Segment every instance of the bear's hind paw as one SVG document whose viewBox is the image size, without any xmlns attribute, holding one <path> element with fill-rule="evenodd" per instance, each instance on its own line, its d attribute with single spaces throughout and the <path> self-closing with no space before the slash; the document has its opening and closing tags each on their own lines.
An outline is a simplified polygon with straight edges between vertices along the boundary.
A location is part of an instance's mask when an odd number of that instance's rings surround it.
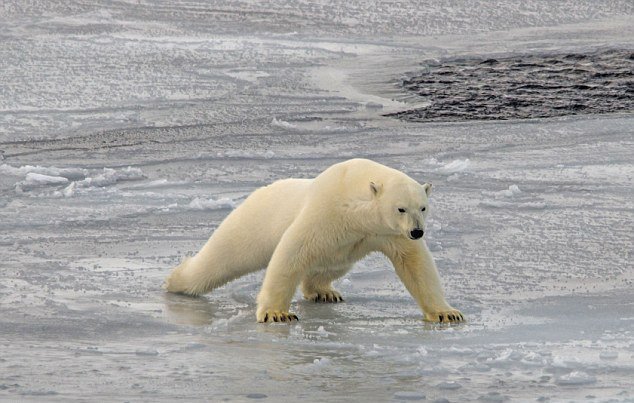
<svg viewBox="0 0 634 403">
<path fill-rule="evenodd" d="M 457 310 L 447 310 L 449 311 L 438 312 L 430 314 L 425 314 L 425 320 L 430 322 L 445 323 L 454 323 L 465 322 L 465 319 L 461 312 Z"/>
<path fill-rule="evenodd" d="M 305 297 L 306 299 L 314 302 L 329 303 L 333 303 L 344 302 L 343 298 L 339 292 L 333 290 L 331 291 L 322 291 L 311 294 Z"/>
<path fill-rule="evenodd" d="M 299 319 L 297 315 L 288 312 L 280 311 L 265 311 L 262 317 L 258 317 L 258 323 L 282 322 L 286 322 L 290 323 L 294 320 L 299 322 Z"/>
</svg>

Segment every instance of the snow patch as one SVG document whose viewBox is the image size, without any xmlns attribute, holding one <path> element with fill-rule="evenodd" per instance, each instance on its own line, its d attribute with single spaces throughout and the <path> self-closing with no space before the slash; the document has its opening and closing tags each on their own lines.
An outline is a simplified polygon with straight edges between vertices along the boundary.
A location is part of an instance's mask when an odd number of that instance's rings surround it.
<svg viewBox="0 0 634 403">
<path fill-rule="evenodd" d="M 581 371 L 574 371 L 569 374 L 561 376 L 556 382 L 559 385 L 582 385 L 591 384 L 596 382 L 596 377 Z"/>
<path fill-rule="evenodd" d="M 267 73 L 262 71 L 250 70 L 234 71 L 236 70 L 232 71 L 225 72 L 226 75 L 230 77 L 238 80 L 245 81 L 252 83 L 256 83 L 261 78 L 265 78 L 271 75 Z"/>
<path fill-rule="evenodd" d="M 259 152 L 254 151 L 238 150 L 226 150 L 228 151 L 219 152 L 215 155 L 220 158 L 259 158 L 270 159 L 274 157 L 275 153 L 270 150 Z"/>
<path fill-rule="evenodd" d="M 236 314 L 232 316 L 225 318 L 214 318 L 212 323 L 210 327 L 204 330 L 208 333 L 215 333 L 219 331 L 228 331 L 230 326 L 243 320 L 246 315 L 242 310 L 238 310 Z"/>
<path fill-rule="evenodd" d="M 229 198 L 209 199 L 202 199 L 197 197 L 188 204 L 188 208 L 194 210 L 209 210 L 228 209 L 232 209 L 236 207 L 238 203 L 236 201 Z"/>
<path fill-rule="evenodd" d="M 332 125 L 320 119 L 312 121 L 302 121 L 297 124 L 288 122 L 274 117 L 271 122 L 271 125 L 285 130 L 299 132 L 313 132 L 322 133 L 343 132 L 347 132 L 354 129 L 356 126 L 349 127 L 342 125 Z M 353 152 L 350 156 L 354 156 Z"/>
<path fill-rule="evenodd" d="M 548 205 L 544 202 L 527 202 L 518 204 L 510 202 L 505 201 L 491 200 L 486 200 L 479 203 L 479 205 L 484 207 L 499 208 L 507 208 L 529 210 L 544 210 Z"/>
<path fill-rule="evenodd" d="M 145 183 L 139 183 L 131 185 L 126 186 L 126 189 L 153 189 L 184 185 L 190 183 L 186 181 L 171 181 L 167 179 L 159 179 L 155 180 Z"/>
</svg>

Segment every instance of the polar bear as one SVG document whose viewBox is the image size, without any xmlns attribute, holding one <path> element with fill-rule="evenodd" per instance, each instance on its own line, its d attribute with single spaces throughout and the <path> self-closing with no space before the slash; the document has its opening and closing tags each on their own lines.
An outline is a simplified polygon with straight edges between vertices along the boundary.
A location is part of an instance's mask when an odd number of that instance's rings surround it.
<svg viewBox="0 0 634 403">
<path fill-rule="evenodd" d="M 343 302 L 341 294 L 332 287 L 331 282 L 347 273 L 355 262 L 372 252 L 379 251 L 388 257 L 404 285 L 422 309 L 425 320 L 435 322 L 461 322 L 464 316 L 446 302 L 437 270 L 431 255 L 423 239 L 425 219 L 429 210 L 428 198 L 432 184 L 420 184 L 402 172 L 366 159 L 352 159 L 332 166 L 313 179 L 284 179 L 256 190 L 222 222 L 201 250 L 194 256 L 183 261 L 167 278 L 164 286 L 167 291 L 196 296 L 210 291 L 234 279 L 266 267 L 265 277 L 257 299 L 257 322 L 289 322 L 299 318 L 288 310 L 298 285 L 306 299 L 318 302 Z"/>
</svg>

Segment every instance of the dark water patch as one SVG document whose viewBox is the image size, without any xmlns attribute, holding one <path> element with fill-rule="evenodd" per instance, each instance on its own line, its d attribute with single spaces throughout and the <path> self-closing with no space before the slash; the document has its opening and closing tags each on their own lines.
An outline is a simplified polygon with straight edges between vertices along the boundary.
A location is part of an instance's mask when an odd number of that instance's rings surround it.
<svg viewBox="0 0 634 403">
<path fill-rule="evenodd" d="M 428 106 L 386 115 L 410 121 L 450 121 L 528 119 L 583 114 L 600 114 L 620 112 L 634 112 L 634 52 L 621 50 L 611 50 L 592 54 L 528 55 L 501 58 L 473 59 L 456 59 L 426 63 L 423 71 L 401 81 L 399 85 L 408 92 L 416 94 L 421 100 L 429 102 Z"/>
</svg>

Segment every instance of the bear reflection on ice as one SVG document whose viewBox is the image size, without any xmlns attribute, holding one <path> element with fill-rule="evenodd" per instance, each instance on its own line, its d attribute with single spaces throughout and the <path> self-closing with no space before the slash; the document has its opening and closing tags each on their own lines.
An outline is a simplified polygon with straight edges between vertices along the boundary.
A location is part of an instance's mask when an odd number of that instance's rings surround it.
<svg viewBox="0 0 634 403">
<path fill-rule="evenodd" d="M 464 316 L 446 302 L 437 270 L 429 250 L 422 239 L 425 219 L 429 210 L 430 183 L 420 184 L 402 172 L 366 159 L 352 159 L 332 166 L 313 179 L 285 179 L 256 190 L 224 220 L 199 252 L 176 267 L 165 281 L 166 291 L 198 296 L 239 277 L 266 267 L 265 277 L 257 301 L 258 305 L 256 315 L 258 322 L 290 322 L 298 317 L 288 311 L 296 288 L 300 286 L 305 298 L 318 302 L 343 302 L 339 292 L 332 287 L 331 282 L 347 273 L 355 262 L 374 251 L 382 252 L 390 259 L 399 277 L 423 311 L 425 320 L 435 322 L 461 322 Z"/>
</svg>

